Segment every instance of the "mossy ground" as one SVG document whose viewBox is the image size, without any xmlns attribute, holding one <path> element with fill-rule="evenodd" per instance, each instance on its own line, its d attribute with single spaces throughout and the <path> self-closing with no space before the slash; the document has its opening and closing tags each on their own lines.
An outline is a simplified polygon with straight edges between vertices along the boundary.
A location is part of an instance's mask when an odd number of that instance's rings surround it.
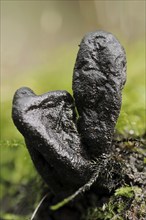
<svg viewBox="0 0 146 220">
<path fill-rule="evenodd" d="M 74 219 L 83 220 L 146 220 L 146 165 L 145 161 L 146 157 L 146 149 L 145 145 L 146 141 L 145 136 L 133 139 L 121 139 L 119 142 L 119 135 L 117 140 L 115 141 L 115 145 L 120 149 L 126 162 L 130 168 L 129 175 L 134 175 L 128 185 L 125 183 L 109 194 L 100 195 L 91 189 L 83 195 L 59 209 L 55 211 L 50 211 L 50 206 L 58 201 L 58 198 L 53 195 L 42 181 L 35 171 L 30 161 L 29 155 L 26 154 L 24 162 L 20 156 L 19 159 L 21 161 L 23 168 L 17 167 L 18 161 L 10 160 L 12 164 L 5 163 L 5 158 L 8 156 L 12 158 L 16 156 L 16 154 L 19 148 L 22 152 L 25 148 L 23 142 L 9 141 L 1 143 L 5 149 L 3 152 L 2 165 L 5 169 L 1 174 L 2 176 L 1 187 L 3 194 L 1 194 L 1 220 L 29 220 L 35 208 L 43 196 L 44 195 L 49 192 L 49 196 L 44 201 L 40 207 L 34 219 L 37 220 L 43 219 L 44 220 L 70 220 Z M 18 175 L 9 175 L 8 170 L 14 168 Z M 7 148 L 12 151 L 7 155 Z M 21 172 L 18 170 L 21 169 Z"/>
<path fill-rule="evenodd" d="M 126 167 L 127 167 L 126 174 L 129 179 L 125 179 L 125 184 L 123 184 L 118 188 L 100 205 L 94 208 L 88 209 L 87 214 L 85 218 L 87 220 L 107 220 L 105 219 L 112 220 L 142 220 L 146 219 L 146 166 L 145 162 L 146 152 L 146 141 L 145 136 L 141 137 L 142 138 L 128 140 L 124 139 L 116 143 L 116 147 L 120 149 L 119 154 L 124 158 Z M 127 186 L 126 182 L 129 184 Z"/>
<path fill-rule="evenodd" d="M 145 191 L 141 187 L 135 186 L 124 186 L 118 189 L 117 189 L 115 193 L 109 198 L 108 202 L 106 202 L 99 207 L 91 208 L 88 209 L 87 214 L 84 219 L 89 220 L 138 220 L 142 220 L 146 219 L 146 195 Z"/>
</svg>

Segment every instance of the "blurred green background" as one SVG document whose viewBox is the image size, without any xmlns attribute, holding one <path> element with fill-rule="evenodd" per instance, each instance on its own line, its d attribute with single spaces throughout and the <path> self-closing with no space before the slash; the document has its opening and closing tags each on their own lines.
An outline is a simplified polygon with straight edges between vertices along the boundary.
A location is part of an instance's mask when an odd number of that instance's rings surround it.
<svg viewBox="0 0 146 220">
<path fill-rule="evenodd" d="M 72 95 L 72 77 L 73 69 L 79 44 L 82 38 L 86 33 L 100 29 L 113 33 L 119 40 L 126 50 L 127 58 L 127 82 L 123 94 L 123 103 L 121 113 L 116 128 L 118 131 L 126 136 L 138 136 L 143 134 L 146 130 L 145 103 L 145 59 L 146 61 L 145 52 L 145 0 L 107 1 L 24 1 L 3 1 L 1 3 L 1 114 L 1 164 L 2 168 L 1 177 L 1 192 L 2 214 L 9 218 L 10 214 L 16 214 L 13 207 L 19 204 L 12 204 L 12 199 L 18 189 L 18 185 L 26 184 L 31 179 L 37 178 L 35 171 L 26 149 L 24 146 L 22 137 L 14 126 L 11 117 L 12 100 L 14 94 L 17 89 L 23 86 L 30 87 L 37 95 L 48 91 L 61 89 L 69 91 Z"/>
</svg>

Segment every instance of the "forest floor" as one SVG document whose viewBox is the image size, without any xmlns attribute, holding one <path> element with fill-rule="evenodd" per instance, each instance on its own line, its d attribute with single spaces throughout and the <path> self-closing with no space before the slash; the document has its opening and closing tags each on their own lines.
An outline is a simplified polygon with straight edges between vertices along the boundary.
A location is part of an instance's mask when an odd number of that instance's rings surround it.
<svg viewBox="0 0 146 220">
<path fill-rule="evenodd" d="M 115 147 L 124 158 L 127 165 L 131 168 L 130 175 L 133 175 L 133 181 L 129 182 L 129 184 L 124 184 L 120 186 L 109 194 L 101 195 L 97 192 L 95 188 L 91 189 L 67 204 L 61 208 L 57 210 L 53 211 L 50 208 L 51 205 L 57 203 L 59 196 L 54 196 L 48 188 L 42 181 L 37 174 L 27 181 L 22 182 L 19 184 L 11 186 L 11 181 L 7 180 L 2 180 L 6 188 L 5 193 L 2 197 L 1 202 L 1 215 L 0 220 L 29 220 L 32 218 L 33 212 L 39 203 L 41 199 L 47 194 L 46 198 L 44 199 L 33 218 L 33 220 L 145 220 L 146 218 L 146 134 L 142 136 L 135 138 L 123 138 L 119 136 L 114 142 Z M 9 166 L 13 166 L 10 163 Z"/>
</svg>

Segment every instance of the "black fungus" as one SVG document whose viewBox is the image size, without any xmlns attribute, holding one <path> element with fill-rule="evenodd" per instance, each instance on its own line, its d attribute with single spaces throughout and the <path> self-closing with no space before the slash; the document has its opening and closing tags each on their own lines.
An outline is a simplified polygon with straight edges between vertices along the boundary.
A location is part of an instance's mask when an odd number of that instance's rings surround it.
<svg viewBox="0 0 146 220">
<path fill-rule="evenodd" d="M 121 106 L 121 93 L 126 80 L 126 56 L 123 48 L 116 38 L 112 34 L 101 31 L 87 34 L 81 42 L 74 70 L 73 79 L 73 87 L 74 99 L 67 91 L 53 91 L 37 96 L 33 91 L 26 87 L 21 88 L 15 92 L 13 101 L 12 116 L 15 125 L 24 137 L 29 152 L 36 168 L 42 177 L 55 193 L 61 192 L 67 194 L 73 192 L 84 185 L 91 185 L 95 175 L 95 181 L 98 185 L 98 189 L 103 188 L 103 191 L 110 191 L 118 185 L 121 180 L 121 162 L 117 160 L 111 145 L 115 125 L 119 115 Z M 79 114 L 78 120 L 75 111 L 75 104 Z M 96 177 L 96 172 L 99 175 Z"/>
</svg>

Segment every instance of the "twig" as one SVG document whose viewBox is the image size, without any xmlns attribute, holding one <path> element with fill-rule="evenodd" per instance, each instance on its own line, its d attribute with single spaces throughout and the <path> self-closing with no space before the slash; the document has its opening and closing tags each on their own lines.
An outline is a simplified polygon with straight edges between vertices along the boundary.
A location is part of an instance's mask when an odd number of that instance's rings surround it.
<svg viewBox="0 0 146 220">
<path fill-rule="evenodd" d="M 48 192 L 41 200 L 34 211 L 32 215 L 30 220 L 33 220 L 38 210 L 45 199 L 49 194 Z"/>
<path fill-rule="evenodd" d="M 68 203 L 81 194 L 90 189 L 90 188 L 97 179 L 99 175 L 99 170 L 97 173 L 96 171 L 96 175 L 95 173 L 92 178 L 84 185 L 78 189 L 75 193 L 70 196 L 66 198 L 60 202 L 54 205 L 50 206 L 50 209 L 53 211 L 55 211 L 62 207 L 66 204 Z"/>
</svg>

